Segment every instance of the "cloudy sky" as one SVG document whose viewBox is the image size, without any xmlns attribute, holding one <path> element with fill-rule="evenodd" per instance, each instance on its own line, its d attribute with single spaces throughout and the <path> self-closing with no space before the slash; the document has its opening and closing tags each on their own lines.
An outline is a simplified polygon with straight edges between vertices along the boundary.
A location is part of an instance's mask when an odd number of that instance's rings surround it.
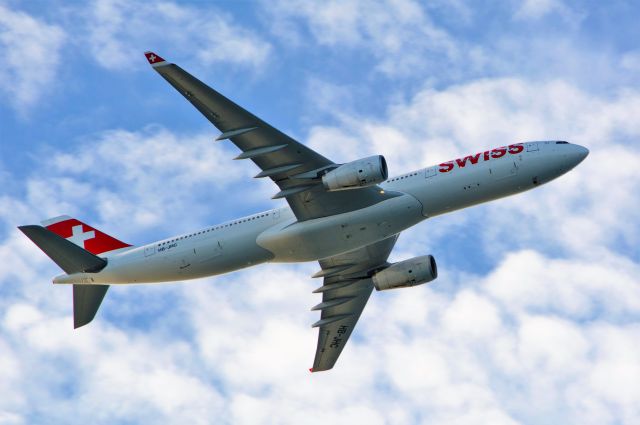
<svg viewBox="0 0 640 425">
<path fill-rule="evenodd" d="M 0 0 L 0 269 L 0 424 L 138 423 L 295 424 L 357 423 L 378 424 L 637 424 L 640 420 L 640 195 L 640 59 L 639 2 L 535 0 L 348 1 L 166 2 L 100 1 L 84 2 Z M 229 275 L 185 283 L 111 288 L 94 323 L 73 332 L 70 288 L 49 283 L 61 271 L 15 228 L 61 214 L 73 215 L 129 243 L 139 244 L 284 204 L 268 199 L 277 189 L 270 181 L 253 181 L 254 164 L 230 160 L 238 153 L 233 145 L 212 142 L 219 133 L 149 67 L 142 53 L 150 49 L 177 63 L 283 131 L 339 163 L 378 153 L 386 156 L 392 176 L 491 147 L 527 140 L 564 139 L 589 147 L 591 156 L 572 172 L 532 192 L 426 221 L 400 236 L 392 260 L 431 253 L 439 261 L 440 277 L 429 285 L 374 294 L 337 366 L 331 372 L 310 374 L 318 331 L 310 328 L 318 315 L 308 309 L 320 301 L 310 277 L 317 264 L 264 265 Z"/>
</svg>

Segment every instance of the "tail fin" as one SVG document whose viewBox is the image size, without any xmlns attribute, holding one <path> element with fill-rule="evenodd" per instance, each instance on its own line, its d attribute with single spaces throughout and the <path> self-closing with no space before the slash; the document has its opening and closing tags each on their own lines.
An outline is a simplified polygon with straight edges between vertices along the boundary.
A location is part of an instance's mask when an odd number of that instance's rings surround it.
<svg viewBox="0 0 640 425">
<path fill-rule="evenodd" d="M 28 237 L 68 274 L 83 272 L 91 273 L 98 272 L 106 266 L 107 261 L 96 255 L 130 246 L 88 225 L 68 216 L 61 216 L 41 222 L 45 227 L 34 225 L 22 226 L 18 228 Z M 79 285 L 73 284 L 74 329 L 92 322 L 110 285 Z"/>
<path fill-rule="evenodd" d="M 93 254 L 100 254 L 131 246 L 100 231 L 87 224 L 65 215 L 42 221 L 42 225 L 54 233 L 72 242 Z"/>
</svg>

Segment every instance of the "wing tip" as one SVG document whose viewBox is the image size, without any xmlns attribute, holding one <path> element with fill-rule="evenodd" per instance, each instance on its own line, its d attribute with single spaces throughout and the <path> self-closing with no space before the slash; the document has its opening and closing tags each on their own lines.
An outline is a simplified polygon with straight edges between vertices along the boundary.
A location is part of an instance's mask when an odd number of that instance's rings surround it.
<svg viewBox="0 0 640 425">
<path fill-rule="evenodd" d="M 151 51 L 147 51 L 144 53 L 147 60 L 151 66 L 155 67 L 160 66 L 167 65 L 167 61 L 160 56 L 155 53 Z"/>
<path fill-rule="evenodd" d="M 318 365 L 318 367 L 313 367 L 309 368 L 309 372 L 312 373 L 322 372 L 330 370 L 333 368 L 333 365 L 329 366 L 330 367 Z"/>
</svg>

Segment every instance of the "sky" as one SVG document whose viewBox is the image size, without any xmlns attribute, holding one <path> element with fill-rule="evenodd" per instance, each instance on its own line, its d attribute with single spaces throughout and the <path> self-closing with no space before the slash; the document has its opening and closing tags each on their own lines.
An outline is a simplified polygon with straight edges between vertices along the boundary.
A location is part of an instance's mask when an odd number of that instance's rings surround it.
<svg viewBox="0 0 640 425">
<path fill-rule="evenodd" d="M 81 2 L 0 0 L 0 261 L 0 424 L 142 423 L 291 424 L 361 423 L 374 424 L 635 424 L 640 422 L 640 195 L 640 48 L 640 4 L 634 1 L 486 0 L 287 1 L 147 2 L 109 0 Z M 258 169 L 250 162 L 232 161 L 238 149 L 214 138 L 220 133 L 149 67 L 142 52 L 150 49 L 181 66 L 271 124 L 338 163 L 382 153 L 393 176 L 492 147 L 528 140 L 567 140 L 590 148 L 590 156 L 572 172 L 534 191 L 427 220 L 402 234 L 391 256 L 392 262 L 432 253 L 439 263 L 439 279 L 426 285 L 373 294 L 350 341 L 333 371 L 310 374 L 317 338 L 314 288 L 321 283 L 310 278 L 318 264 L 267 264 L 226 275 L 184 283 L 112 287 L 92 324 L 72 330 L 71 288 L 50 284 L 60 270 L 15 228 L 61 214 L 71 215 L 135 246 L 285 204 L 269 199 L 278 189 L 269 181 L 251 179 Z"/>
</svg>

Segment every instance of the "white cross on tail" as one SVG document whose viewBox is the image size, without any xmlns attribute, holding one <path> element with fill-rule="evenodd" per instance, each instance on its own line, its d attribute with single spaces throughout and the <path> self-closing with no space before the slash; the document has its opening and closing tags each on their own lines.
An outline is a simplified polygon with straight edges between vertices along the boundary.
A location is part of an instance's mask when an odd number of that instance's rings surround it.
<svg viewBox="0 0 640 425">
<path fill-rule="evenodd" d="M 83 248 L 85 247 L 85 241 L 91 239 L 95 238 L 95 231 L 82 232 L 82 225 L 72 226 L 72 236 L 67 238 L 66 239 L 76 244 Z"/>
</svg>

